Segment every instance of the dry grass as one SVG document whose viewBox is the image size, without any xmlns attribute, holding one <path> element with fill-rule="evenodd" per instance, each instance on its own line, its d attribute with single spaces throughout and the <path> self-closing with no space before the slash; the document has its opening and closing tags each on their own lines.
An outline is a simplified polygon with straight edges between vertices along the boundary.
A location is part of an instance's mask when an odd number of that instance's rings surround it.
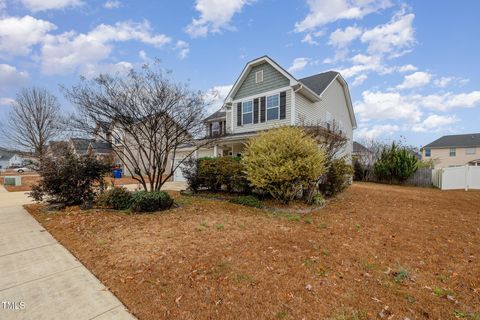
<svg viewBox="0 0 480 320">
<path fill-rule="evenodd" d="M 142 319 L 356 319 L 377 318 L 380 312 L 393 319 L 454 319 L 455 315 L 473 319 L 480 311 L 480 192 L 444 192 L 432 189 L 363 184 L 354 185 L 338 199 L 331 202 L 326 208 L 307 216 L 287 215 L 276 216 L 263 211 L 219 201 L 176 196 L 182 207 L 159 214 L 133 216 L 121 213 L 96 211 L 80 212 L 76 209 L 56 214 L 41 213 L 31 205 L 29 209 L 44 226 L 122 300 L 133 314 Z"/>
</svg>

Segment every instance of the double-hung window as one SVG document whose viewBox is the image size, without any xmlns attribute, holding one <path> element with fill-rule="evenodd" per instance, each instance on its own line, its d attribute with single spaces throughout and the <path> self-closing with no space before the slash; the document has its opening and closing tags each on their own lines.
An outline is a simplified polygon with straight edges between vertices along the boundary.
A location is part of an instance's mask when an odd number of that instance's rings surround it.
<svg viewBox="0 0 480 320">
<path fill-rule="evenodd" d="M 470 148 L 466 148 L 466 155 L 475 155 L 476 153 L 476 148 L 474 147 L 468 147 Z"/>
<path fill-rule="evenodd" d="M 242 103 L 242 123 L 245 124 L 251 124 L 253 119 L 253 105 L 252 101 L 247 101 Z"/>
<path fill-rule="evenodd" d="M 266 101 L 266 105 L 267 121 L 270 120 L 278 120 L 279 118 L 279 94 L 276 94 L 271 96 L 267 96 Z"/>
<path fill-rule="evenodd" d="M 431 149 L 430 148 L 426 148 L 425 151 L 425 155 L 426 157 L 430 157 L 431 155 Z"/>
<path fill-rule="evenodd" d="M 456 148 L 450 148 L 449 152 L 449 156 L 451 157 L 455 157 L 456 155 Z"/>
</svg>

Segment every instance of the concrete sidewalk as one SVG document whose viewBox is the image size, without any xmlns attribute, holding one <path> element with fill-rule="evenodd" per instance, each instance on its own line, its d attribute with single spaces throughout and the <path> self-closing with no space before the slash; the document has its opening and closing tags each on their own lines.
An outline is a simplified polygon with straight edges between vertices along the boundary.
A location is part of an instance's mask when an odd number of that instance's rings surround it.
<svg viewBox="0 0 480 320">
<path fill-rule="evenodd" d="M 21 205 L 30 201 L 26 194 L 22 192 L 9 193 L 0 191 L 0 319 L 135 319 L 115 296 L 71 254 L 50 235 L 38 222 L 25 211 Z"/>
</svg>

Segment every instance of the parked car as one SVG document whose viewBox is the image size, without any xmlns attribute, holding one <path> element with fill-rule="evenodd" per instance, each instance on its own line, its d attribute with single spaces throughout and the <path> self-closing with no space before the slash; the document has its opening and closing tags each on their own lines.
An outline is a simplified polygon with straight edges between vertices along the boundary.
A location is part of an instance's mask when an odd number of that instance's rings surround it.
<svg viewBox="0 0 480 320">
<path fill-rule="evenodd" d="M 15 172 L 20 173 L 28 172 L 32 171 L 32 169 L 27 167 L 22 167 L 14 169 Z"/>
</svg>

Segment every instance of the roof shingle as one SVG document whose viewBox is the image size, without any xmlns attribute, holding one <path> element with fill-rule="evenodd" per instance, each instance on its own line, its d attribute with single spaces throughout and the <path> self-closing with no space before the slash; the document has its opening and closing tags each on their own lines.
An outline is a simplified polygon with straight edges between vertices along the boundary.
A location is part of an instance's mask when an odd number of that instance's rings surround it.
<svg viewBox="0 0 480 320">
<path fill-rule="evenodd" d="M 435 148 L 458 147 L 480 147 L 480 133 L 476 133 L 472 134 L 450 135 L 444 136 L 424 146 L 424 148 Z"/>
</svg>

